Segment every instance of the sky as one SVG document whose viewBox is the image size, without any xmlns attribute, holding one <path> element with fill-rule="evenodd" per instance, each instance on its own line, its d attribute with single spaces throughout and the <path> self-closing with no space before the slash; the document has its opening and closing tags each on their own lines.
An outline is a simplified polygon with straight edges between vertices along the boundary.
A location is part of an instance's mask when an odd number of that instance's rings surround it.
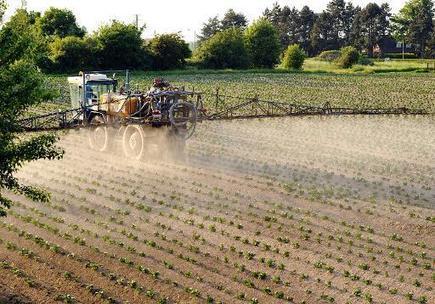
<svg viewBox="0 0 435 304">
<path fill-rule="evenodd" d="M 80 25 L 85 26 L 88 31 L 93 32 L 101 25 L 107 23 L 113 19 L 121 20 L 127 22 L 134 22 L 135 14 L 139 14 L 139 21 L 141 25 L 146 24 L 146 29 L 144 33 L 144 38 L 150 38 L 156 33 L 166 33 L 181 32 L 186 40 L 193 41 L 196 33 L 198 35 L 202 25 L 207 19 L 216 15 L 223 16 L 228 9 L 232 8 L 238 12 L 243 12 L 251 21 L 259 17 L 266 8 L 272 6 L 275 1 L 283 5 L 294 6 L 299 9 L 306 5 L 316 12 L 321 12 L 330 0 L 211 0 L 161 0 L 155 1 L 143 0 L 26 0 L 28 10 L 44 11 L 51 6 L 66 8 L 74 12 Z M 402 7 L 406 0 L 352 0 L 352 4 L 363 6 L 370 2 L 384 3 L 388 2 L 395 13 Z M 6 20 L 17 8 L 21 7 L 21 0 L 7 0 L 9 8 L 6 14 Z"/>
</svg>

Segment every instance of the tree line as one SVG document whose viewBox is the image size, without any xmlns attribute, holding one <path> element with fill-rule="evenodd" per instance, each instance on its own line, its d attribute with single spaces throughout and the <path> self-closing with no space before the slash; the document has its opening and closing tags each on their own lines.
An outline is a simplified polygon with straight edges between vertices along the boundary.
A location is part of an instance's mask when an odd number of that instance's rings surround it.
<svg viewBox="0 0 435 304">
<path fill-rule="evenodd" d="M 388 3 L 381 4 L 371 3 L 364 7 L 355 6 L 350 2 L 343 0 L 331 0 L 323 12 L 315 13 L 306 5 L 300 10 L 275 3 L 272 7 L 266 9 L 261 17 L 249 24 L 246 16 L 231 9 L 226 12 L 222 19 L 214 17 L 205 22 L 198 37 L 198 47 L 192 52 L 188 44 L 179 33 L 157 35 L 148 41 L 141 38 L 144 28 L 114 20 L 103 26 L 93 33 L 87 33 L 86 29 L 78 25 L 74 13 L 65 9 L 51 8 L 43 14 L 20 9 L 0 30 L 1 54 L 8 56 L 9 49 L 3 46 L 9 43 L 19 46 L 24 36 L 33 41 L 32 53 L 36 63 L 44 72 L 71 72 L 80 69 L 104 69 L 119 68 L 164 70 L 184 68 L 188 63 L 204 68 L 270 68 L 281 62 L 285 66 L 284 58 L 288 58 L 287 49 L 296 50 L 294 45 L 298 45 L 307 57 L 317 56 L 324 51 L 337 50 L 350 46 L 369 57 L 373 57 L 375 48 L 386 37 L 393 37 L 397 40 L 412 45 L 416 54 L 422 57 L 435 56 L 434 9 L 433 0 L 409 0 L 396 15 L 392 15 Z M 299 59 L 301 52 L 296 52 Z"/>
<path fill-rule="evenodd" d="M 379 5 L 375 3 L 369 3 L 366 7 L 355 6 L 350 2 L 343 0 L 331 0 L 324 11 L 317 14 L 306 5 L 300 10 L 286 6 L 281 6 L 277 3 L 264 11 L 262 17 L 271 22 L 277 30 L 282 51 L 292 44 L 299 44 L 308 56 L 315 56 L 326 50 L 337 50 L 346 46 L 353 46 L 358 50 L 367 52 L 368 57 L 373 57 L 373 49 L 384 37 L 390 37 L 402 42 L 412 45 L 416 53 L 422 57 L 430 57 L 435 55 L 435 33 L 434 6 L 432 0 L 409 0 L 397 15 L 392 15 L 390 5 L 386 3 Z M 242 29 L 247 27 L 246 17 L 242 14 L 230 10 L 220 22 L 217 16 L 209 19 L 203 26 L 200 37 L 200 42 L 207 40 L 218 32 L 226 29 L 231 23 Z"/>
</svg>

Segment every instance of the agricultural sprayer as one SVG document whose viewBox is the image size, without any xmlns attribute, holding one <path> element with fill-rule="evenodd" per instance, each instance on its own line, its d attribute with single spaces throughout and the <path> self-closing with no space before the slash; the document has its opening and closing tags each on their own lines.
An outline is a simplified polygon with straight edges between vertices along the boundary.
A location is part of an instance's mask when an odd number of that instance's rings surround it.
<svg viewBox="0 0 435 304">
<path fill-rule="evenodd" d="M 126 157 L 138 160 L 152 150 L 164 145 L 170 150 L 176 151 L 182 149 L 186 140 L 193 135 L 197 122 L 201 121 L 204 111 L 201 94 L 174 87 L 164 80 L 159 78 L 155 79 L 152 88 L 146 92 L 132 91 L 130 87 L 130 74 L 128 70 L 121 73 L 125 73 L 125 82 L 120 87 L 115 74 L 121 71 L 95 71 L 81 72 L 79 76 L 68 78 L 72 110 L 62 111 L 32 117 L 22 120 L 21 124 L 26 131 L 41 131 L 74 128 L 85 128 L 89 129 L 88 141 L 92 149 L 101 152 L 108 150 L 117 142 L 121 142 L 122 149 Z M 114 73 L 112 77 L 107 77 L 110 73 Z"/>
<path fill-rule="evenodd" d="M 161 152 L 164 145 L 164 151 L 175 152 L 182 150 L 186 140 L 193 135 L 197 123 L 206 120 L 223 120 L 257 118 L 310 115 L 380 115 L 429 114 L 422 110 L 413 110 L 405 108 L 361 109 L 338 107 L 333 107 L 327 102 L 320 106 L 296 104 L 286 101 L 263 100 L 258 97 L 231 96 L 220 93 L 218 88 L 215 94 L 207 95 L 208 112 L 204 107 L 203 94 L 175 87 L 161 78 L 155 79 L 152 87 L 147 91 L 131 90 L 129 71 L 112 71 L 95 71 L 81 72 L 79 76 L 67 78 L 70 87 L 71 109 L 27 118 L 20 121 L 23 131 L 44 131 L 80 128 L 88 128 L 88 139 L 91 149 L 102 152 L 121 146 L 126 157 L 133 159 L 140 159 L 154 151 Z M 118 85 L 117 73 L 126 74 L 123 85 Z"/>
</svg>

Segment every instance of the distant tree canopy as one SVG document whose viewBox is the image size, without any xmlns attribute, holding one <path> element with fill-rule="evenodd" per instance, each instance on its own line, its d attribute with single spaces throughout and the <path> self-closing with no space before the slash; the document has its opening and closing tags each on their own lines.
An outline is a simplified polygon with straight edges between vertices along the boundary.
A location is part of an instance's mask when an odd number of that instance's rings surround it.
<svg viewBox="0 0 435 304">
<path fill-rule="evenodd" d="M 98 60 L 97 66 L 103 69 L 111 69 L 126 68 L 135 69 L 142 68 L 146 58 L 147 54 L 144 49 L 143 45 L 143 41 L 141 37 L 143 28 L 136 28 L 136 26 L 132 24 L 128 24 L 118 21 L 112 21 L 112 23 L 100 27 L 98 31 L 92 36 L 96 44 L 96 56 Z"/>
<path fill-rule="evenodd" d="M 72 11 L 64 9 L 60 9 L 52 7 L 51 6 L 44 14 L 40 19 L 40 24 L 43 34 L 49 36 L 56 36 L 62 38 L 69 36 L 83 37 L 86 33 L 85 29 L 77 25 L 76 18 Z"/>
<path fill-rule="evenodd" d="M 204 42 L 196 51 L 195 58 L 203 68 L 218 69 L 225 69 L 230 68 L 234 69 L 241 68 L 247 68 L 249 65 L 248 53 L 245 46 L 243 31 L 240 29 L 234 27 L 217 33 L 209 39 Z"/>
<path fill-rule="evenodd" d="M 236 13 L 233 9 L 229 9 L 225 14 L 222 20 L 221 21 L 221 30 L 225 30 L 234 27 L 242 29 L 246 28 L 246 27 L 248 23 L 247 18 L 241 13 Z"/>
<path fill-rule="evenodd" d="M 55 147 L 56 138 L 53 134 L 37 135 L 27 139 L 18 137 L 16 132 L 22 130 L 17 121 L 25 113 L 28 108 L 48 99 L 51 95 L 44 88 L 44 79 L 34 63 L 37 57 L 40 40 L 34 28 L 30 26 L 31 22 L 29 16 L 25 10 L 19 10 L 15 16 L 0 29 L 0 86 L 2 90 L 0 98 L 0 216 L 5 216 L 7 210 L 13 203 L 1 193 L 5 190 L 9 190 L 24 194 L 35 200 L 44 201 L 49 200 L 49 195 L 45 192 L 35 188 L 21 184 L 14 176 L 17 170 L 26 162 L 43 158 L 51 159 L 61 157 L 62 151 Z M 5 8 L 4 1 L 0 0 L 0 23 L 4 13 Z"/>
<path fill-rule="evenodd" d="M 280 49 L 281 48 L 277 30 L 275 28 L 270 21 L 264 18 L 260 18 L 248 27 L 245 34 L 245 42 L 252 66 L 263 68 L 272 68 L 279 61 Z"/>
<path fill-rule="evenodd" d="M 421 56 L 424 56 L 425 52 L 430 52 L 434 45 L 433 39 L 434 35 L 434 4 L 432 0 L 409 0 L 400 11 L 399 13 L 392 17 L 393 25 L 393 34 L 397 40 L 409 42 L 415 45 L 417 50 Z"/>
<path fill-rule="evenodd" d="M 387 3 L 380 5 L 373 3 L 369 3 L 365 8 L 355 7 L 351 3 L 344 0 L 331 0 L 323 12 L 316 14 L 310 10 L 308 6 L 303 7 L 299 12 L 296 8 L 291 8 L 287 6 L 282 7 L 276 2 L 271 9 L 266 9 L 263 14 L 278 30 L 281 42 L 282 49 L 286 49 L 289 44 L 299 44 L 307 54 L 313 56 L 325 50 L 337 50 L 345 46 L 352 45 L 361 50 L 366 50 L 369 56 L 373 56 L 373 48 L 379 42 L 380 38 L 388 36 L 390 24 L 389 20 L 390 14 L 390 9 Z"/>
<path fill-rule="evenodd" d="M 185 42 L 179 34 L 164 34 L 155 36 L 149 43 L 149 48 L 151 52 L 153 61 L 153 68 L 160 70 L 164 70 L 182 68 L 186 65 L 186 59 L 190 57 L 192 54 L 191 50 L 189 49 L 189 45 Z"/>
<path fill-rule="evenodd" d="M 375 45 L 379 43 L 380 39 L 387 36 L 389 32 L 389 25 L 390 9 L 389 5 L 385 3 L 380 6 L 375 3 L 369 3 L 366 7 L 359 12 L 358 22 L 361 22 L 360 26 L 361 30 L 360 34 L 361 36 L 361 40 L 364 44 L 364 46 L 367 50 L 368 56 L 373 58 L 373 50 Z"/>
<path fill-rule="evenodd" d="M 19 9 L 1 29 L 0 36 L 0 64 L 13 63 L 17 58 L 29 60 L 38 64 L 42 64 L 46 60 L 47 46 L 44 39 L 41 34 L 40 30 L 35 26 L 34 22 L 33 15 L 24 10 Z"/>
<path fill-rule="evenodd" d="M 236 13 L 233 9 L 229 9 L 225 14 L 222 20 L 221 20 L 216 16 L 212 18 L 209 18 L 207 22 L 203 24 L 203 26 L 201 30 L 201 34 L 198 36 L 200 43 L 208 39 L 209 39 L 217 33 L 224 30 L 234 27 L 241 29 L 245 29 L 248 24 L 247 18 L 241 13 Z"/>
<path fill-rule="evenodd" d="M 56 37 L 54 41 L 50 45 L 50 58 L 53 63 L 51 69 L 61 72 L 71 72 L 75 70 L 86 70 L 95 68 L 98 64 L 94 55 L 96 54 L 96 46 L 95 41 L 90 38 L 85 39 L 74 36 L 69 36 L 64 38 Z"/>
</svg>

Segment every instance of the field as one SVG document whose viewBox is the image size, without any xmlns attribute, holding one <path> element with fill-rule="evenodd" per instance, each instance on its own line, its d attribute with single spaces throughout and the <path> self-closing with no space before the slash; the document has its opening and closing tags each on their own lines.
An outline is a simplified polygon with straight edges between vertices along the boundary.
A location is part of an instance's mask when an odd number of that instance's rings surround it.
<svg viewBox="0 0 435 304">
<path fill-rule="evenodd" d="M 15 203 L 7 218 L 0 220 L 0 303 L 220 303 L 434 303 L 435 219 L 434 203 L 435 199 L 435 125 L 432 117 L 359 117 L 314 117 L 203 123 L 187 146 L 186 156 L 170 157 L 150 155 L 146 161 L 131 162 L 114 153 L 100 155 L 88 149 L 86 133 L 72 131 L 62 136 L 61 144 L 67 152 L 64 160 L 35 162 L 25 166 L 18 174 L 22 181 L 45 188 L 52 193 L 52 202 L 43 204 L 33 202 L 13 193 L 7 194 Z M 281 83 L 286 98 L 297 98 L 323 102 L 324 98 L 344 102 L 408 103 L 410 95 L 416 103 L 433 109 L 433 78 L 418 75 L 406 76 L 387 75 L 365 77 L 361 84 L 355 77 L 279 74 L 269 76 L 236 74 L 241 81 L 237 86 L 231 74 L 217 74 L 205 77 L 188 75 L 167 77 L 180 82 L 191 80 L 206 90 L 215 81 L 235 92 L 241 87 L 244 93 L 255 93 L 258 81 L 264 83 L 263 91 L 273 96 L 268 79 Z M 368 88 L 376 82 L 375 90 Z M 333 96 L 334 89 L 341 98 Z"/>
<path fill-rule="evenodd" d="M 435 113 L 435 73 L 394 73 L 341 75 L 332 73 L 289 73 L 277 70 L 273 71 L 197 71 L 185 70 L 187 71 L 137 73 L 133 74 L 132 88 L 146 91 L 151 86 L 153 78 L 163 76 L 175 85 L 184 86 L 188 89 L 203 92 L 208 106 L 213 105 L 215 100 L 214 95 L 219 87 L 219 93 L 236 96 L 253 97 L 257 95 L 262 99 L 285 101 L 297 104 L 306 104 L 322 106 L 328 101 L 334 107 L 343 106 L 357 108 L 389 108 L 406 107 L 412 109 L 420 109 Z M 58 103 L 67 103 L 69 99 L 69 89 L 65 76 L 52 76 L 47 83 L 48 87 L 53 89 L 59 93 Z M 57 110 L 58 106 L 47 105 Z"/>
</svg>

